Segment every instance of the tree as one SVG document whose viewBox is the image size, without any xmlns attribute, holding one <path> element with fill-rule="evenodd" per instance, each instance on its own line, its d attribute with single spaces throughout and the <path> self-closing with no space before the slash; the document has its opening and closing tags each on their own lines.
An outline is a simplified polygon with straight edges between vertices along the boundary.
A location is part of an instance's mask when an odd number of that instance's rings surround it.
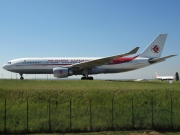
<svg viewBox="0 0 180 135">
<path fill-rule="evenodd" d="M 178 72 L 176 72 L 175 77 L 176 81 L 179 81 L 179 76 Z"/>
</svg>

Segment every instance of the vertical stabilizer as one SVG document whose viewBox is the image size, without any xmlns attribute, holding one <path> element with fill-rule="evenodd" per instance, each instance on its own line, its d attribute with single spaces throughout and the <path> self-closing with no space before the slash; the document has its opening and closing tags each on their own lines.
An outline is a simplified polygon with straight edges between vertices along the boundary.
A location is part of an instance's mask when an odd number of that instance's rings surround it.
<svg viewBox="0 0 180 135">
<path fill-rule="evenodd" d="M 152 58 L 156 58 L 160 57 L 163 50 L 167 35 L 168 34 L 159 34 L 153 41 L 152 43 L 151 41 L 151 44 L 147 46 L 145 50 L 138 56 L 140 57 Z"/>
<path fill-rule="evenodd" d="M 157 79 L 158 76 L 157 71 L 156 73 L 155 71 L 156 77 Z"/>
</svg>

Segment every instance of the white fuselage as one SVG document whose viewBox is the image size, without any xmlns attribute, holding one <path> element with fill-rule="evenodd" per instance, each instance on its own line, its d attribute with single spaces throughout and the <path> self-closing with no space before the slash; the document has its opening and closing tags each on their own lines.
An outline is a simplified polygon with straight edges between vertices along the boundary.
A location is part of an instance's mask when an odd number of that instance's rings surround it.
<svg viewBox="0 0 180 135">
<path fill-rule="evenodd" d="M 70 66 L 78 63 L 85 62 L 97 59 L 99 58 L 21 58 L 19 59 L 12 60 L 3 66 L 4 70 L 5 69 L 12 72 L 24 74 L 53 74 L 53 68 L 59 67 Z M 146 58 L 140 58 L 138 57 L 129 61 L 123 61 L 117 64 L 107 64 L 100 66 L 93 67 L 89 73 L 90 74 L 94 74 L 97 72 L 90 72 L 93 71 L 100 71 L 100 73 L 113 73 L 124 72 L 133 70 L 138 69 L 149 65 L 151 64 L 147 61 L 150 59 Z M 75 74 L 79 75 L 82 73 L 78 72 Z"/>
<path fill-rule="evenodd" d="M 67 77 L 73 75 L 83 75 L 82 80 L 93 80 L 93 77 L 91 77 L 87 76 L 92 74 L 111 73 L 116 73 L 129 71 L 145 67 L 150 65 L 156 63 L 164 61 L 168 58 L 172 57 L 177 55 L 169 55 L 161 58 L 161 54 L 166 40 L 167 34 L 159 34 L 145 49 L 142 53 L 136 56 L 132 57 L 125 57 L 134 54 L 138 51 L 139 47 L 136 47 L 130 51 L 129 52 L 111 56 L 100 58 L 22 58 L 9 61 L 8 63 L 3 66 L 3 68 L 7 70 L 12 72 L 19 73 L 21 77 L 20 79 L 22 80 L 24 79 L 22 75 L 25 74 L 54 74 L 54 77 L 61 78 Z"/>
<path fill-rule="evenodd" d="M 156 78 L 156 79 L 161 80 L 174 80 L 174 77 L 172 76 L 159 76 L 157 77 Z"/>
</svg>

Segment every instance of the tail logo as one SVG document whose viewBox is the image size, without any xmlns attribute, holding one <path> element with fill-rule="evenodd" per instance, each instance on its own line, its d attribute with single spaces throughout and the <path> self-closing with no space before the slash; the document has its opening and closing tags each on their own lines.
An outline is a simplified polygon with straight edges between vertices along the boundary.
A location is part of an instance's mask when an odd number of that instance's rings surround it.
<svg viewBox="0 0 180 135">
<path fill-rule="evenodd" d="M 153 53 L 158 53 L 160 51 L 160 47 L 157 45 L 153 45 L 151 49 Z"/>
</svg>

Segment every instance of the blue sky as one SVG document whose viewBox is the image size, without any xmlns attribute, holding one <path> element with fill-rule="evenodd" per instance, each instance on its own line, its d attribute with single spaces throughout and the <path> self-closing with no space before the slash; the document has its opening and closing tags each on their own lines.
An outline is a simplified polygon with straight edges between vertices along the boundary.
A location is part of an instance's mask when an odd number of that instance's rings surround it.
<svg viewBox="0 0 180 135">
<path fill-rule="evenodd" d="M 138 53 L 141 53 L 148 44 L 160 33 L 168 33 L 167 39 L 162 56 L 173 54 L 179 54 L 180 50 L 180 19 L 179 15 L 180 11 L 180 0 L 96 0 L 13 0 L 0 0 L 0 63 L 1 67 L 10 60 L 23 57 L 104 57 L 112 55 L 124 53 L 129 51 L 136 46 L 140 47 Z M 164 62 L 148 67 L 134 71 L 119 74 L 99 75 L 93 76 L 96 78 L 127 79 L 142 78 L 152 78 L 156 74 L 153 72 L 157 72 L 161 75 L 174 75 L 176 71 L 180 73 L 180 56 L 178 56 L 168 59 Z M 16 75 L 4 70 L 5 69 L 0 68 L 0 78 L 11 78 L 11 74 L 14 79 Z M 33 78 L 35 75 L 27 75 L 27 78 Z M 45 76 L 36 75 L 36 77 L 47 77 Z"/>
</svg>

